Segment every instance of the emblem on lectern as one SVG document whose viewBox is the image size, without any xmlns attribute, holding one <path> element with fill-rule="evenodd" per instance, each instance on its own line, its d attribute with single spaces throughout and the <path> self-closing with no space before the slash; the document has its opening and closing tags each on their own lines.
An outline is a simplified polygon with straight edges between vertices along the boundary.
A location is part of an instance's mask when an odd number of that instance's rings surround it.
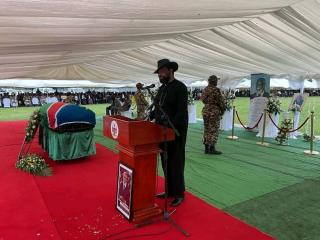
<svg viewBox="0 0 320 240">
<path fill-rule="evenodd" d="M 119 130 L 117 122 L 113 120 L 111 123 L 111 134 L 114 139 L 117 139 L 118 138 Z"/>
</svg>

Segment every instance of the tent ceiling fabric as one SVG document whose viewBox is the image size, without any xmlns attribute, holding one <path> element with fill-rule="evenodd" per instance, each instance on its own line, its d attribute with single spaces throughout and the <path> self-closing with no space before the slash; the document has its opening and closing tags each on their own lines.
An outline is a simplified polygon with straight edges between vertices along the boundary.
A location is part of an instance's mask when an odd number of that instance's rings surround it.
<svg viewBox="0 0 320 240">
<path fill-rule="evenodd" d="M 151 0 L 26 0 L 1 0 L 0 5 L 0 79 L 15 78 L 90 80 L 102 83 L 128 85 L 138 81 L 148 83 L 156 81 L 157 77 L 151 73 L 155 70 L 157 59 L 168 58 L 179 62 L 178 78 L 189 84 L 206 79 L 209 75 L 214 74 L 221 76 L 224 84 L 233 85 L 242 78 L 254 73 L 263 72 L 286 78 L 292 81 L 301 81 L 305 78 L 320 79 L 320 17 L 320 1 L 316 0 L 271 0 L 267 1 L 253 0 L 181 0 L 177 1 L 167 0 L 157 1 Z"/>
<path fill-rule="evenodd" d="M 45 87 L 55 88 L 59 87 L 60 88 L 70 88 L 74 87 L 81 88 L 107 88 L 126 87 L 127 85 L 119 83 L 114 84 L 108 83 L 98 83 L 86 80 L 67 80 L 63 81 L 59 80 L 45 80 L 23 79 L 8 79 L 6 80 L 1 80 L 0 83 L 0 88 L 8 88 L 8 87 L 16 89 L 17 88 L 47 88 Z"/>
</svg>

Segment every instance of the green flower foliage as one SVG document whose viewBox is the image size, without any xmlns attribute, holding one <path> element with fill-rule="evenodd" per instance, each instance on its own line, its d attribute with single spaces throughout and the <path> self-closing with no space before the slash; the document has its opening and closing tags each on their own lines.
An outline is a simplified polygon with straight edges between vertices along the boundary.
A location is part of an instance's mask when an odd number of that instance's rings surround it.
<svg viewBox="0 0 320 240">
<path fill-rule="evenodd" d="M 193 105 L 194 103 L 194 99 L 192 91 L 189 90 L 188 93 L 188 105 Z"/>
<path fill-rule="evenodd" d="M 33 112 L 34 113 L 30 116 L 29 121 L 26 130 L 26 135 L 25 139 L 27 143 L 31 141 L 34 137 L 38 128 L 40 120 L 39 108 Z"/>
<path fill-rule="evenodd" d="M 304 132 L 303 137 L 304 141 L 310 142 L 311 140 L 311 136 L 309 134 L 305 133 Z M 315 136 L 313 136 L 313 140 L 315 140 Z"/>
<path fill-rule="evenodd" d="M 24 158 L 20 159 L 16 162 L 16 168 L 30 173 L 35 175 L 44 176 L 51 176 L 52 174 L 52 170 L 42 157 L 39 156 L 35 154 L 27 154 Z"/>
<path fill-rule="evenodd" d="M 288 139 L 289 132 L 288 131 L 292 130 L 293 126 L 293 121 L 292 123 L 291 119 L 284 119 L 281 123 L 280 128 L 281 128 L 278 133 L 278 134 L 275 139 L 280 145 L 287 143 Z"/>
<path fill-rule="evenodd" d="M 226 111 L 230 111 L 233 107 L 233 103 L 234 99 L 231 91 L 227 91 L 222 94 L 223 96 L 224 103 Z"/>
</svg>

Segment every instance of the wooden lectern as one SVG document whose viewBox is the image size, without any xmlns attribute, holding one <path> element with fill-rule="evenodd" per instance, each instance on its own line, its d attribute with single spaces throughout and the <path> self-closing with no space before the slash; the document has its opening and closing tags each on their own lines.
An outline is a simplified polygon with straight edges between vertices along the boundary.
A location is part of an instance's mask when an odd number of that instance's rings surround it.
<svg viewBox="0 0 320 240">
<path fill-rule="evenodd" d="M 160 142 L 174 140 L 175 137 L 173 129 L 165 129 L 164 127 L 148 121 L 135 120 L 127 118 L 123 116 L 104 116 L 103 123 L 103 132 L 105 136 L 118 141 L 117 147 L 119 151 L 119 160 L 134 169 L 133 190 L 132 213 L 132 221 L 135 223 L 141 223 L 153 217 L 162 213 L 162 211 L 155 202 L 155 196 L 157 172 L 157 155 L 160 151 L 158 146 Z"/>
</svg>

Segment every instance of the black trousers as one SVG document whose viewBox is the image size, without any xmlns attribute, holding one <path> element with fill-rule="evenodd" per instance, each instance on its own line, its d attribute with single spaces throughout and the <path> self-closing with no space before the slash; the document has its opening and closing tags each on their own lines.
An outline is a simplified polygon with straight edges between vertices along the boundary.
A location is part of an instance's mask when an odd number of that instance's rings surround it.
<svg viewBox="0 0 320 240">
<path fill-rule="evenodd" d="M 187 130 L 183 131 L 179 131 L 180 135 L 178 138 L 177 135 L 175 140 L 167 142 L 167 149 L 165 149 L 165 143 L 161 143 L 159 147 L 164 151 L 167 151 L 167 157 L 168 155 L 167 163 L 165 162 L 164 153 L 161 153 L 161 161 L 164 174 L 167 166 L 167 171 L 168 195 L 170 197 L 184 197 L 185 185 L 184 177 L 185 157 L 185 146 L 186 142 Z"/>
</svg>

